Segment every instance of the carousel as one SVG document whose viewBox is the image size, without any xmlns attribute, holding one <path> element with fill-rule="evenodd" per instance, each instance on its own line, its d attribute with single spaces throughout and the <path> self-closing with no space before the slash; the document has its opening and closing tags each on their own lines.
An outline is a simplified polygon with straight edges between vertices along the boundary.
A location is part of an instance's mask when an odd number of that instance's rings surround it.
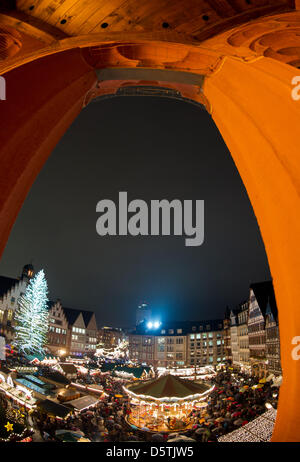
<svg viewBox="0 0 300 462">
<path fill-rule="evenodd" d="M 164 375 L 155 380 L 132 384 L 123 387 L 125 392 L 130 396 L 130 412 L 126 419 L 128 424 L 134 429 L 155 432 L 174 432 L 187 430 L 193 426 L 192 415 L 192 411 L 206 407 L 205 401 L 214 387 L 207 383 L 195 382 L 172 375 Z"/>
</svg>

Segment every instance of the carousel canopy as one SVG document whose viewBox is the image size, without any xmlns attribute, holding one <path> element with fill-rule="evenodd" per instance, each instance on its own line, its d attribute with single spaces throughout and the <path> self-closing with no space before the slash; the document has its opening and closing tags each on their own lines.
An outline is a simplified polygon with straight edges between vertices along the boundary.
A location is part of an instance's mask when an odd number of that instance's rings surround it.
<svg viewBox="0 0 300 462">
<path fill-rule="evenodd" d="M 129 392 L 138 396 L 143 394 L 143 397 L 147 397 L 156 399 L 167 398 L 176 398 L 181 399 L 188 398 L 195 395 L 200 395 L 206 392 L 210 389 L 209 385 L 203 383 L 199 383 L 177 377 L 173 375 L 166 375 L 158 378 L 158 379 L 136 384 L 130 385 L 127 388 Z"/>
</svg>

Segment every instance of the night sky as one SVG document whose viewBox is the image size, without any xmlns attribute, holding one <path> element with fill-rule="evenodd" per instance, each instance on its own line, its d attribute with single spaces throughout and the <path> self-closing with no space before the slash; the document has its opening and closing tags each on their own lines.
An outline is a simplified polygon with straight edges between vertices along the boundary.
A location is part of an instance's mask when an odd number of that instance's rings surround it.
<svg viewBox="0 0 300 462">
<path fill-rule="evenodd" d="M 165 320 L 202 320 L 222 317 L 227 305 L 233 308 L 248 297 L 250 283 L 269 279 L 270 275 L 264 247 L 256 220 L 246 192 L 232 159 L 213 121 L 205 111 L 189 103 L 155 97 L 120 97 L 89 104 L 75 121 L 52 153 L 34 184 L 20 212 L 11 234 L 0 264 L 0 274 L 13 277 L 19 276 L 23 265 L 32 261 L 36 270 L 44 268 L 48 282 L 50 300 L 60 298 L 66 307 L 96 311 L 98 325 L 130 326 L 135 324 L 135 309 L 140 302 L 147 301 L 158 319 Z M 117 204 L 119 191 L 128 191 L 128 200 L 143 199 L 150 205 L 150 199 L 203 199 L 205 204 L 205 241 L 200 247 L 185 247 L 185 236 L 101 237 L 96 232 L 96 203 L 102 199 L 113 199 Z"/>
</svg>

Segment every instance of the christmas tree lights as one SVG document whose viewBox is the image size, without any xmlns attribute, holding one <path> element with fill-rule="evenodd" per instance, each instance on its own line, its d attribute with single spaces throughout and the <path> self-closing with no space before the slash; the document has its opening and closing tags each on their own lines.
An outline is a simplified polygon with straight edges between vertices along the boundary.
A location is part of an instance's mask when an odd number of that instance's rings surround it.
<svg viewBox="0 0 300 462">
<path fill-rule="evenodd" d="M 26 289 L 25 294 L 21 296 L 18 309 L 15 314 L 16 328 L 15 326 L 16 334 L 15 343 L 19 349 L 21 351 L 27 354 L 44 354 L 44 346 L 47 340 L 48 326 L 48 311 L 47 306 L 48 296 L 47 298 L 48 290 L 47 281 L 46 281 L 44 272 L 42 269 L 35 277 L 31 279 Z"/>
</svg>

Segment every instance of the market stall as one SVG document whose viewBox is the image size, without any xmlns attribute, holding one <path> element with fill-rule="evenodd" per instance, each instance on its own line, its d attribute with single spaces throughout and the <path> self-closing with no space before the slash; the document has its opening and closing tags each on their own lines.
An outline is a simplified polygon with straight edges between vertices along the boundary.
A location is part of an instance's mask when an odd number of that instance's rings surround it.
<svg viewBox="0 0 300 462">
<path fill-rule="evenodd" d="M 195 380 L 209 380 L 213 377 L 216 376 L 216 372 L 212 366 L 203 366 L 187 367 L 188 366 L 180 368 L 175 368 L 157 367 L 157 372 L 159 377 L 163 375 L 169 375 L 169 374 L 177 376 L 181 378 Z"/>
<path fill-rule="evenodd" d="M 45 399 L 47 400 L 40 401 L 38 404 L 38 409 L 49 416 L 56 418 L 64 419 L 68 417 L 72 412 L 73 411 L 69 408 L 61 404 L 55 402 L 51 400 Z"/>
<path fill-rule="evenodd" d="M 81 395 L 79 391 L 72 387 L 67 387 L 69 388 L 65 388 L 60 391 L 57 396 L 57 400 L 62 403 L 64 402 L 71 401 L 75 399 L 80 398 Z"/>
<path fill-rule="evenodd" d="M 90 408 L 93 408 L 99 401 L 100 400 L 95 397 L 90 395 L 87 395 L 67 402 L 67 406 L 71 408 L 76 412 L 80 413 Z"/>
</svg>

